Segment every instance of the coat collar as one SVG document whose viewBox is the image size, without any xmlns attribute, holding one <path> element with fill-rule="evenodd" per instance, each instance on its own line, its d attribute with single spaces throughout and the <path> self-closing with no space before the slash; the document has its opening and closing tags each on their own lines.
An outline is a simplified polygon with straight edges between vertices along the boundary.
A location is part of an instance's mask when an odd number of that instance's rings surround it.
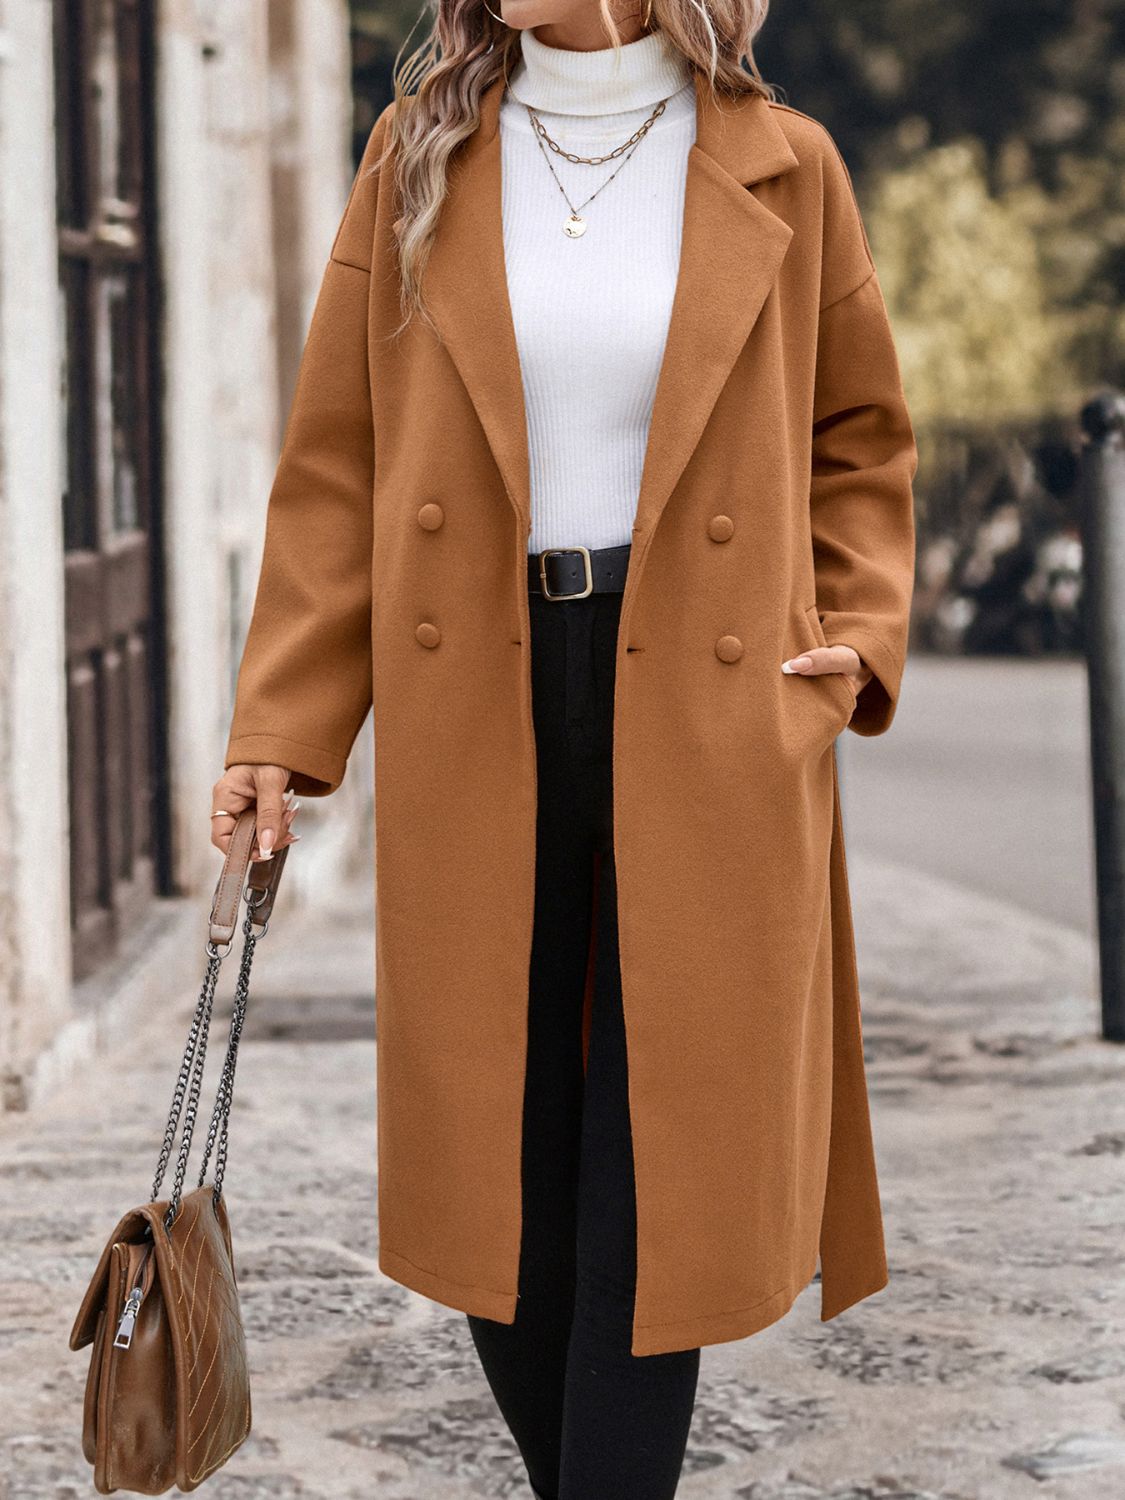
<svg viewBox="0 0 1125 1500">
<path fill-rule="evenodd" d="M 696 136 L 688 158 L 681 254 L 668 332 L 657 384 L 637 506 L 636 532 L 652 529 L 703 432 L 711 411 L 775 281 L 793 230 L 745 188 L 794 168 L 798 161 L 764 97 L 749 94 L 736 101 L 713 101 L 703 75 L 695 71 Z M 479 124 L 452 162 L 448 189 L 424 277 L 423 291 L 441 337 L 477 411 L 508 496 L 526 535 L 530 528 L 530 477 L 522 378 L 505 273 L 501 211 L 501 148 L 498 116 L 505 82 L 500 76 L 481 95 Z"/>
</svg>

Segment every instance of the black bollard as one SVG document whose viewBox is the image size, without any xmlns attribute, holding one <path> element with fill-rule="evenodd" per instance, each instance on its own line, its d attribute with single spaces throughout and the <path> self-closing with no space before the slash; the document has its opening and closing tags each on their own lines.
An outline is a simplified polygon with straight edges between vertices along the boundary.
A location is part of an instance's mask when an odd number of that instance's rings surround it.
<svg viewBox="0 0 1125 1500">
<path fill-rule="evenodd" d="M 1106 1040 L 1125 1041 L 1125 396 L 1109 390 L 1092 399 L 1082 410 L 1081 419 L 1085 436 L 1081 478 L 1084 575 L 1083 606 L 1085 647 L 1088 675 L 1102 1020 L 1102 1035 Z"/>
</svg>

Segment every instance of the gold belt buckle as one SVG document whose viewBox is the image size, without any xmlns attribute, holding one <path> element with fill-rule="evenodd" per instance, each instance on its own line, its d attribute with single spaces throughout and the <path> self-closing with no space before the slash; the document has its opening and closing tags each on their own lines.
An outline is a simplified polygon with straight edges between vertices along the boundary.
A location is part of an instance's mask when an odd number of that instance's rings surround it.
<svg viewBox="0 0 1125 1500">
<path fill-rule="evenodd" d="M 545 548 L 539 555 L 539 572 L 542 592 L 544 597 L 551 600 L 584 598 L 593 592 L 592 568 L 589 550 L 583 546 Z M 585 587 L 581 592 L 569 593 L 552 593 L 548 588 L 546 576 L 546 560 L 549 555 L 572 554 L 580 554 L 584 559 Z"/>
</svg>

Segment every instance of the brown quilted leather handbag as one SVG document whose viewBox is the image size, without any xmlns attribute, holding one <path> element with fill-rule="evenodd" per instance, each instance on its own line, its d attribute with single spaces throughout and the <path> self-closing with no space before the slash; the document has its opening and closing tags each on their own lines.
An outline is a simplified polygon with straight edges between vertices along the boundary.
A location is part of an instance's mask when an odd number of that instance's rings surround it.
<svg viewBox="0 0 1125 1500">
<path fill-rule="evenodd" d="M 92 1344 L 83 1411 L 82 1444 L 98 1493 L 160 1494 L 175 1485 L 184 1492 L 194 1490 L 241 1446 L 251 1427 L 249 1380 L 229 1224 L 222 1188 L 235 1069 L 255 944 L 266 932 L 288 846 L 281 848 L 271 861 L 250 862 L 255 832 L 254 809 L 247 809 L 237 821 L 212 905 L 206 972 L 175 1087 L 151 1200 L 125 1214 L 110 1235 L 79 1309 L 68 1343 L 73 1351 Z M 197 1187 L 182 1192 L 197 1112 L 213 1003 L 221 963 L 233 944 L 245 887 L 247 912 L 242 927 L 244 942 L 225 1059 L 217 1088 Z M 182 1112 L 183 1122 L 172 1194 L 158 1201 Z M 216 1153 L 213 1184 L 204 1183 L 212 1150 Z"/>
</svg>

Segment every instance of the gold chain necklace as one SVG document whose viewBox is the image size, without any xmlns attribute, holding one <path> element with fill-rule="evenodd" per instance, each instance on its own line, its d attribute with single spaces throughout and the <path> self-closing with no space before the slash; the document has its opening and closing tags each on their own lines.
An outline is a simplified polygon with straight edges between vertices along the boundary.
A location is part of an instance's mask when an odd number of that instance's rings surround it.
<svg viewBox="0 0 1125 1500">
<path fill-rule="evenodd" d="M 536 141 L 552 175 L 570 210 L 569 216 L 561 227 L 568 238 L 577 239 L 586 232 L 587 224 L 580 211 L 610 183 L 631 157 L 644 137 L 666 108 L 669 96 L 657 103 L 652 113 L 628 139 L 609 153 L 595 157 L 584 157 L 566 151 L 551 137 L 530 105 L 525 104 L 536 134 Z M 544 142 L 555 153 L 574 163 L 597 165 L 624 155 L 620 164 L 590 196 L 577 206 L 571 202 L 544 148 Z"/>
</svg>

